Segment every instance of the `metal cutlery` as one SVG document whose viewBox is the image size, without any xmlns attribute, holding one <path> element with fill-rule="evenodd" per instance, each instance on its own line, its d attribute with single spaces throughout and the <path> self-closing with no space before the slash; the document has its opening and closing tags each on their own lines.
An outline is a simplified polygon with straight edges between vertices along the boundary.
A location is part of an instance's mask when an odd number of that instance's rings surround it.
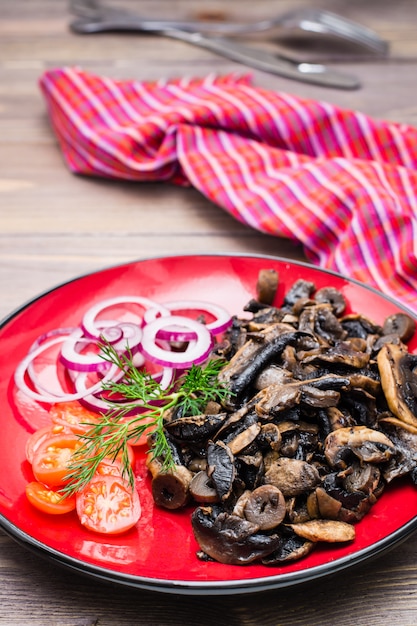
<svg viewBox="0 0 417 626">
<path fill-rule="evenodd" d="M 379 55 L 385 55 L 388 51 L 388 44 L 374 31 L 358 23 L 326 10 L 305 7 L 296 9 L 275 17 L 246 23 L 240 22 L 211 22 L 200 20 L 147 19 L 131 11 L 103 4 L 97 0 L 71 0 L 71 9 L 74 14 L 97 25 L 95 31 L 91 25 L 91 32 L 97 32 L 99 22 L 102 29 L 111 22 L 114 28 L 148 31 L 148 32 L 163 31 L 167 29 L 183 30 L 210 35 L 241 35 L 272 31 L 281 39 L 299 38 L 303 37 L 316 40 L 325 39 L 336 39 L 348 42 L 353 45 Z"/>
<path fill-rule="evenodd" d="M 356 77 L 331 69 L 320 63 L 312 63 L 295 61 L 281 52 L 277 54 L 273 54 L 258 48 L 242 44 L 235 40 L 219 37 L 208 36 L 198 31 L 186 30 L 192 26 L 200 25 L 204 23 L 190 22 L 144 20 L 132 12 L 103 5 L 96 0 L 71 0 L 71 10 L 79 17 L 70 24 L 72 31 L 81 34 L 90 34 L 113 31 L 150 32 L 187 42 L 193 45 L 206 49 L 230 59 L 256 69 L 312 84 L 343 89 L 355 89 L 360 87 L 360 83 Z M 178 24 L 187 25 L 185 29 L 179 28 Z"/>
</svg>

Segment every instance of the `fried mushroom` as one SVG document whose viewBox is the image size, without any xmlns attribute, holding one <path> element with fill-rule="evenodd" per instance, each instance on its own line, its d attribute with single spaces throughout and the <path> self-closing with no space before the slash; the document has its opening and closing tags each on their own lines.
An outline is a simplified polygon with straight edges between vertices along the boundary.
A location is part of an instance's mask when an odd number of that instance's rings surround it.
<svg viewBox="0 0 417 626">
<path fill-rule="evenodd" d="M 340 428 L 331 433 L 326 437 L 324 453 L 328 462 L 331 467 L 346 468 L 353 456 L 358 458 L 361 462 L 379 463 L 388 461 L 395 453 L 395 447 L 391 440 L 382 432 L 361 425 L 349 427 Z"/>
<path fill-rule="evenodd" d="M 282 491 L 285 497 L 297 496 L 310 491 L 316 487 L 320 482 L 320 476 L 315 466 L 302 460 L 284 457 L 280 457 L 272 462 L 265 473 L 264 480 L 265 484 L 273 485 Z"/>
<path fill-rule="evenodd" d="M 264 534 L 260 532 L 259 525 L 241 517 L 224 511 L 219 512 L 212 507 L 197 507 L 190 518 L 194 535 L 202 551 L 220 563 L 235 565 L 247 564 L 265 557 L 279 547 L 280 541 L 279 534 Z"/>
<path fill-rule="evenodd" d="M 289 526 L 296 534 L 305 539 L 314 543 L 319 542 L 335 543 L 344 542 L 349 542 L 355 540 L 355 529 L 351 524 L 344 522 L 332 520 L 317 519 L 301 523 L 293 524 L 289 524 Z"/>
<path fill-rule="evenodd" d="M 389 408 L 394 415 L 402 422 L 417 427 L 417 377 L 413 370 L 417 361 L 417 357 L 409 353 L 405 345 L 401 344 L 385 344 L 378 353 L 377 359 L 378 367 L 381 379 L 382 388 Z"/>
</svg>

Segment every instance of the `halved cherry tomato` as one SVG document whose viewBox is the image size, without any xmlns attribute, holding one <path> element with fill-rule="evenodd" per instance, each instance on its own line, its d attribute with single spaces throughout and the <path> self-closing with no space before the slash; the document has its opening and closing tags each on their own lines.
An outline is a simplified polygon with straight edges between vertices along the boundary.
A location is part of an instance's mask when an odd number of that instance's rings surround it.
<svg viewBox="0 0 417 626">
<path fill-rule="evenodd" d="M 135 454 L 132 446 L 128 443 L 126 444 L 127 456 L 127 457 L 131 466 L 133 466 L 135 461 Z M 119 454 L 116 458 L 117 461 L 122 462 L 122 453 L 119 453 Z"/>
<path fill-rule="evenodd" d="M 142 446 L 147 444 L 147 439 L 149 434 L 152 430 L 154 428 L 155 420 L 153 417 L 147 417 L 143 416 L 140 421 L 134 419 L 136 418 L 128 417 L 123 418 L 119 421 L 128 422 L 126 423 L 132 422 L 132 431 L 136 426 L 144 424 L 144 425 L 149 424 L 149 427 L 141 434 L 139 438 L 135 438 L 131 437 L 129 440 L 129 444 L 132 446 Z"/>
<path fill-rule="evenodd" d="M 102 476 L 109 475 L 121 477 L 122 475 L 122 466 L 119 460 L 114 461 L 105 457 L 97 466 L 96 473 L 97 476 Z"/>
<path fill-rule="evenodd" d="M 76 501 L 75 496 L 71 496 L 63 498 L 62 495 L 40 483 L 33 481 L 26 486 L 26 494 L 29 502 L 39 510 L 49 514 L 63 514 L 68 513 L 74 510 L 76 506 Z"/>
<path fill-rule="evenodd" d="M 123 533 L 133 527 L 139 519 L 141 514 L 140 500 L 136 489 L 132 489 L 128 482 L 120 477 L 108 475 L 94 477 L 86 487 L 76 495 L 76 508 L 81 524 L 90 530 L 98 533 L 115 534 Z"/>
<path fill-rule="evenodd" d="M 65 402 L 53 404 L 50 410 L 50 414 L 53 424 L 62 425 L 70 429 L 76 434 L 82 434 L 88 431 L 95 424 L 99 422 L 99 416 L 81 405 L 77 402 L 73 401 L 74 402 Z"/>
<path fill-rule="evenodd" d="M 61 486 L 67 482 L 66 477 L 73 453 L 82 445 L 80 438 L 71 433 L 63 433 L 48 438 L 40 443 L 34 454 L 32 462 L 32 469 L 36 480 L 50 487 Z"/>
<path fill-rule="evenodd" d="M 35 452 L 41 443 L 48 438 L 68 431 L 65 426 L 56 424 L 52 424 L 51 426 L 46 426 L 39 429 L 30 435 L 26 443 L 25 454 L 26 452 L 26 458 L 31 464 L 33 461 L 33 457 Z"/>
</svg>

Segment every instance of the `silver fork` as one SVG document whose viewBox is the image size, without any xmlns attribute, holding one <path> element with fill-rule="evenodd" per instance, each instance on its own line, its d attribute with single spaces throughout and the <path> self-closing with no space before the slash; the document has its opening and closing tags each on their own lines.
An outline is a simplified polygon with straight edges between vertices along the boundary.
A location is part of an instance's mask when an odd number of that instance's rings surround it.
<svg viewBox="0 0 417 626">
<path fill-rule="evenodd" d="M 333 70 L 319 63 L 298 62 L 282 54 L 273 55 L 263 50 L 250 46 L 243 45 L 236 41 L 222 37 L 207 36 L 199 32 L 174 28 L 172 22 L 162 28 L 162 22 L 153 23 L 151 28 L 148 20 L 143 20 L 128 12 L 101 6 L 94 0 L 73 0 L 72 8 L 84 14 L 71 24 L 72 30 L 77 33 L 88 34 L 110 31 L 139 31 L 151 32 L 186 42 L 213 52 L 237 62 L 259 70 L 308 83 L 324 86 L 345 89 L 355 89 L 361 86 L 357 78 L 344 73 Z"/>
<path fill-rule="evenodd" d="M 200 20 L 147 19 L 131 11 L 102 4 L 97 0 L 71 0 L 70 5 L 71 11 L 77 16 L 90 23 L 90 33 L 104 31 L 108 24 L 108 29 L 137 30 L 152 32 L 159 32 L 171 29 L 192 32 L 198 32 L 213 35 L 241 35 L 272 31 L 281 39 L 299 38 L 322 39 L 336 39 L 344 41 L 375 54 L 383 56 L 388 53 L 388 44 L 374 31 L 358 23 L 331 12 L 325 10 L 306 7 L 293 10 L 273 18 L 246 23 L 238 22 L 208 22 Z M 78 24 L 78 33 L 81 27 L 81 20 Z M 77 30 L 77 22 L 74 22 L 74 30 Z"/>
</svg>

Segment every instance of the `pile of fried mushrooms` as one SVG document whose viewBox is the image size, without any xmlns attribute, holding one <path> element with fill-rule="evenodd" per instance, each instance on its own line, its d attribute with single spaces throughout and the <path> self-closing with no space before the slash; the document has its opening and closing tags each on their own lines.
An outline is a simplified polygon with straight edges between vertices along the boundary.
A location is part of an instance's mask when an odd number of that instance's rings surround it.
<svg viewBox="0 0 417 626">
<path fill-rule="evenodd" d="M 168 472 L 161 471 L 161 460 L 148 458 L 155 504 L 171 510 L 195 503 L 191 521 L 194 534 L 200 547 L 198 558 L 236 565 L 259 562 L 269 566 L 284 564 L 306 556 L 321 542 L 352 542 L 355 537 L 355 527 L 394 479 L 417 480 L 417 356 L 408 351 L 407 343 L 414 336 L 416 323 L 412 317 L 402 312 L 390 315 L 381 326 L 360 314 L 345 314 L 346 302 L 343 294 L 333 287 L 317 288 L 310 282 L 299 278 L 287 292 L 280 306 L 274 305 L 279 278 L 275 270 L 264 269 L 259 274 L 256 298 L 247 304 L 244 316 L 235 318 L 223 341 L 215 347 L 215 355 L 227 359 L 218 380 L 232 391 L 224 406 L 211 402 L 203 415 L 188 417 L 173 413 L 165 415 L 165 431 L 177 465 Z"/>
</svg>

